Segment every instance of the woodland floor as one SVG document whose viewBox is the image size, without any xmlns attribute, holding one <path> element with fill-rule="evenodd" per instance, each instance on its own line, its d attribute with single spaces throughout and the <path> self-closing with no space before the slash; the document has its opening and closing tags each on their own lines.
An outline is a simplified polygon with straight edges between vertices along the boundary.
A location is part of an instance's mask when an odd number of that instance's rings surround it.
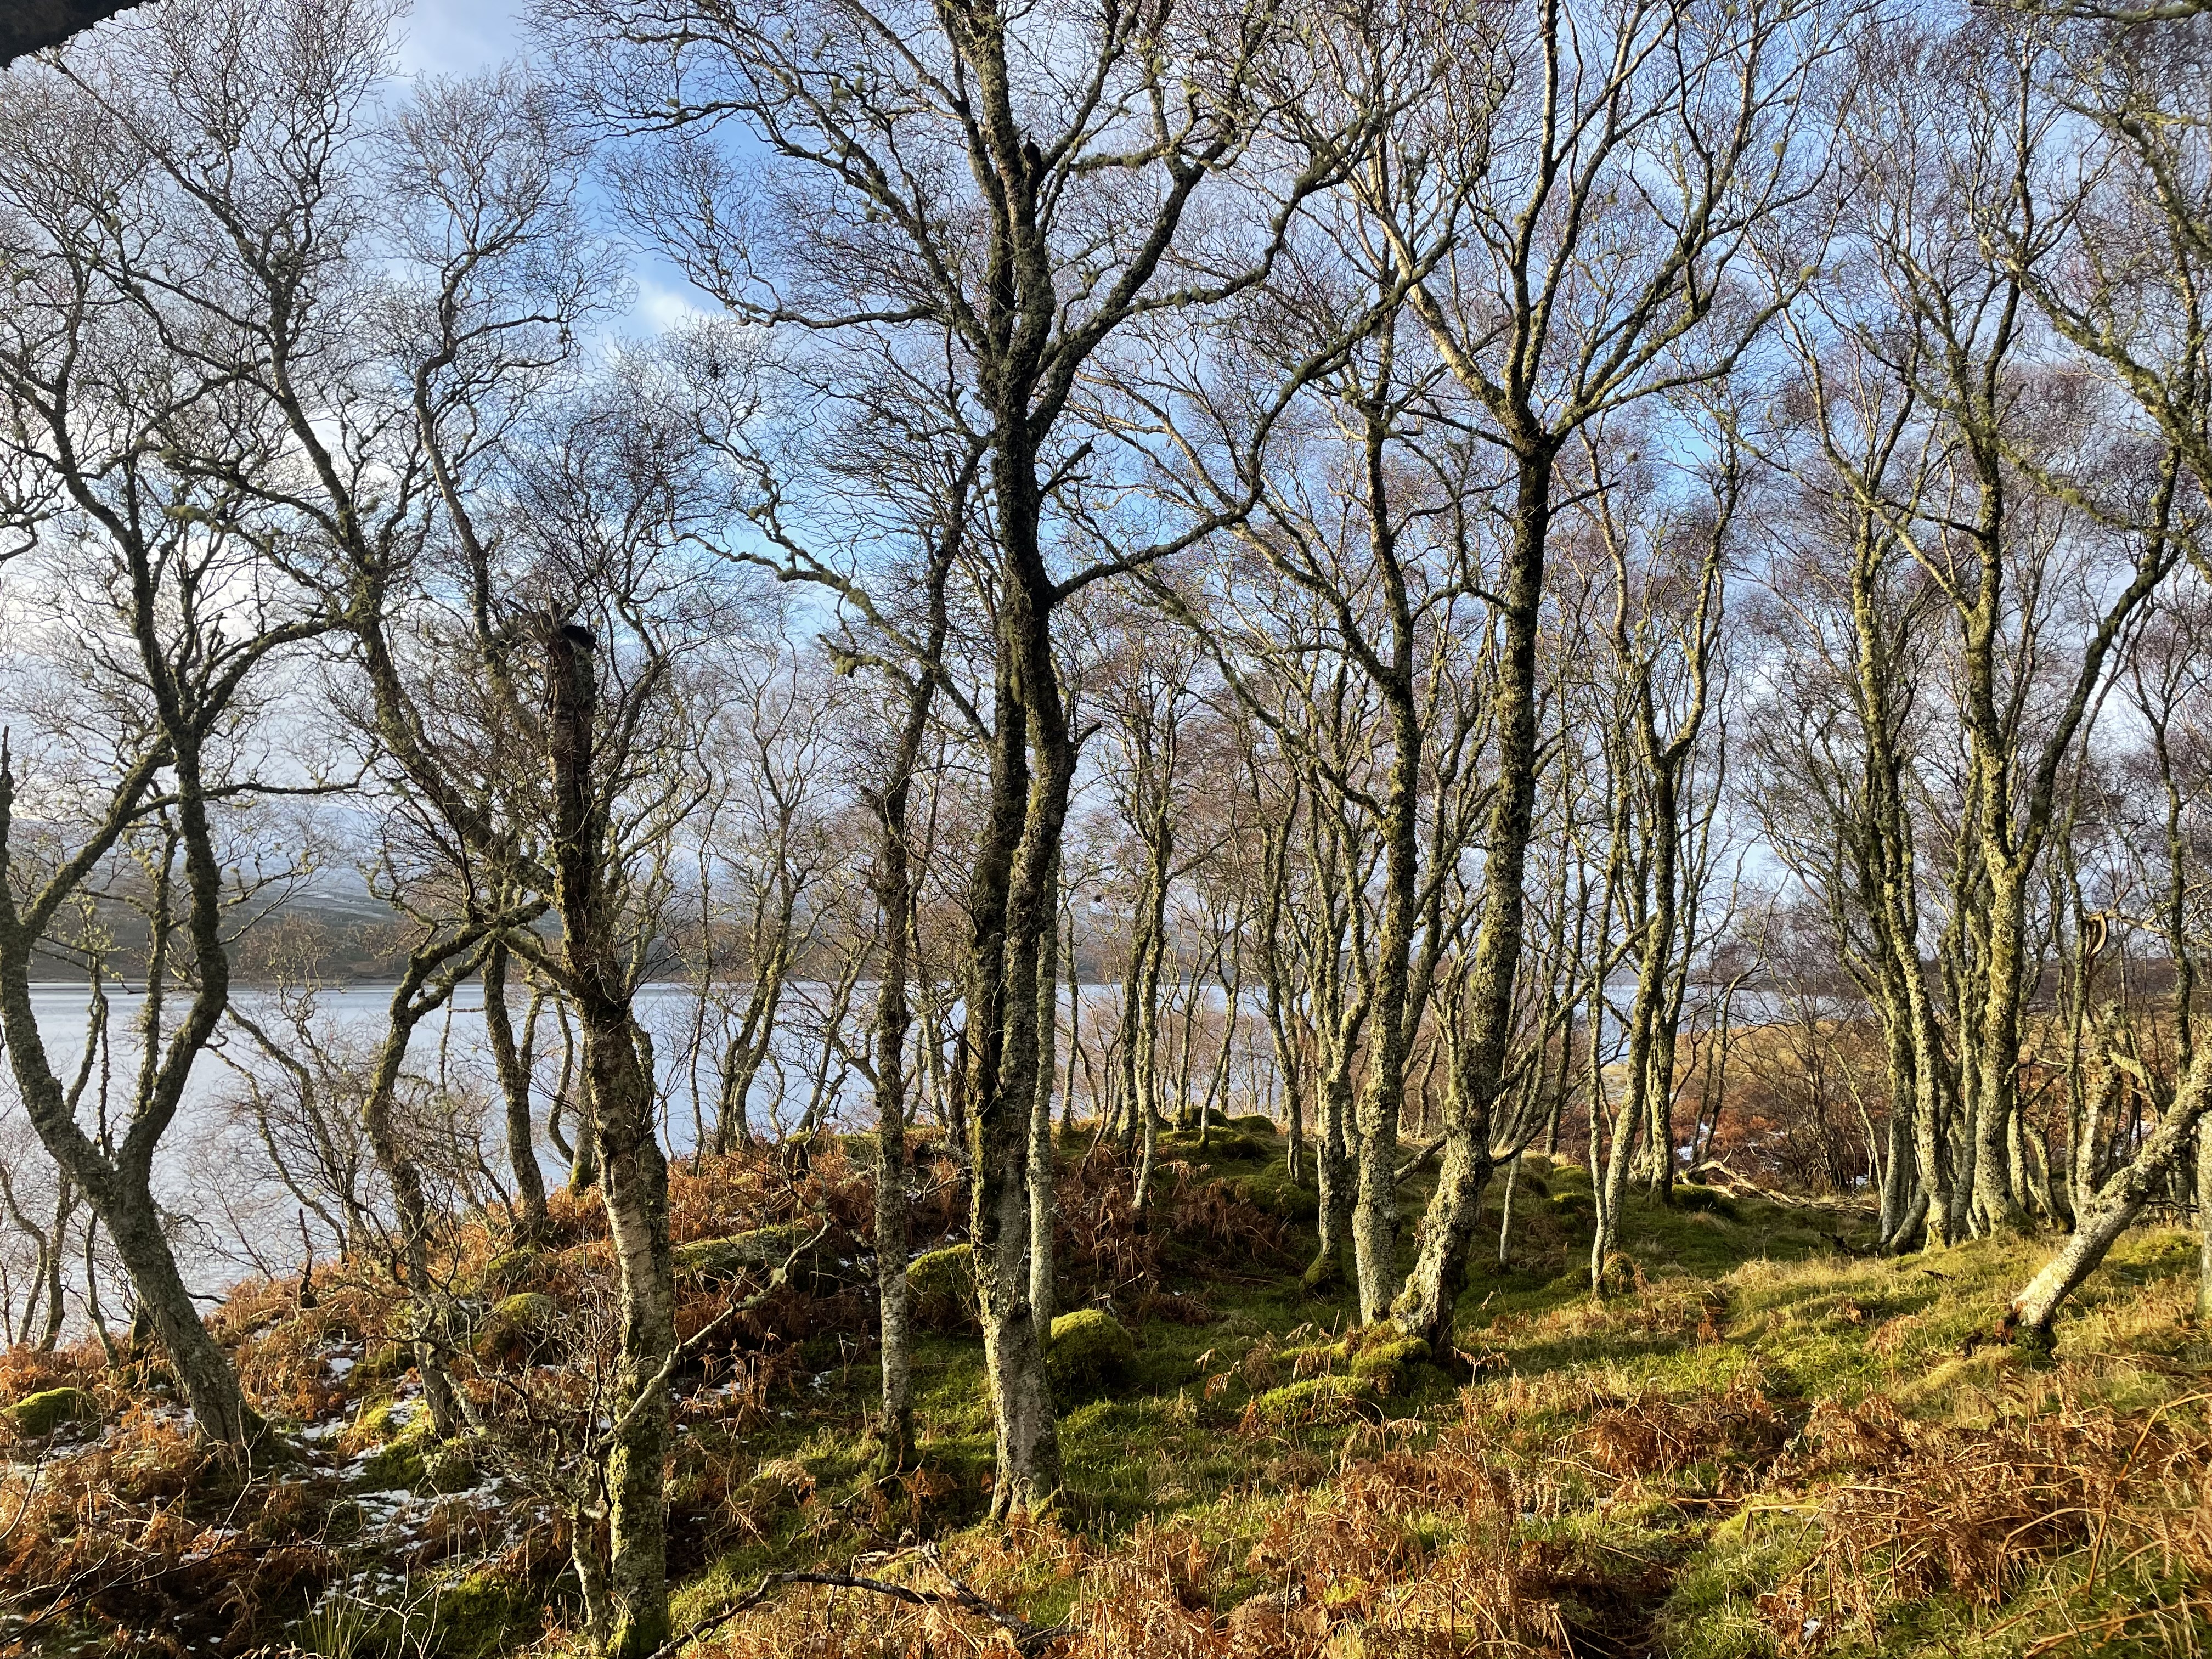
<svg viewBox="0 0 2212 1659">
<path fill-rule="evenodd" d="M 955 1297 L 936 1297 L 915 1353 L 921 1468 L 879 1478 L 869 1418 L 877 1378 L 860 1261 L 868 1183 L 834 1146 L 800 1174 L 755 1164 L 678 1176 L 675 1235 L 695 1244 L 778 1222 L 851 1229 L 843 1262 L 728 1332 L 729 1346 L 683 1382 L 672 1537 L 679 1629 L 704 1629 L 697 1654 L 833 1659 L 1007 1651 L 992 1620 L 938 1598 L 951 1583 L 1058 1638 L 1035 1652 L 1256 1659 L 1540 1653 L 1595 1659 L 1814 1655 L 2204 1655 L 2212 1642 L 2212 1336 L 2191 1325 L 2195 1236 L 2165 1227 L 2133 1234 L 2061 1322 L 2056 1357 L 2041 1362 L 1984 1338 L 2049 1241 L 1992 1240 L 1895 1262 L 1861 1255 L 1872 1225 L 1859 1211 L 1684 1189 L 1671 1207 L 1639 1197 L 1626 1222 L 1621 1287 L 1601 1301 L 1586 1290 L 1589 1179 L 1578 1167 L 1532 1163 L 1518 1189 L 1512 1265 L 1474 1274 L 1442 1366 L 1346 1334 L 1346 1304 L 1301 1289 L 1314 1238 L 1274 1139 L 1244 1129 L 1200 1148 L 1182 1137 L 1155 1225 L 1132 1228 L 1115 1170 L 1069 1146 L 1063 1291 L 1070 1306 L 1108 1306 L 1136 1335 L 1134 1363 L 1060 1405 L 1067 1495 L 1054 1515 L 1001 1529 L 984 1524 L 993 1455 L 979 1346 Z M 384 1333 L 394 1301 L 372 1273 L 324 1270 L 305 1309 L 295 1285 L 242 1286 L 219 1317 L 256 1401 L 298 1434 L 297 1465 L 244 1484 L 198 1452 L 153 1373 L 119 1382 L 88 1352 L 0 1359 L 0 1402 L 61 1384 L 85 1388 L 100 1421 L 0 1447 L 0 1652 L 415 1656 L 566 1653 L 572 1604 L 562 1523 L 509 1468 L 436 1447 L 410 1410 L 417 1392 Z M 562 1206 L 566 1244 L 518 1258 L 486 1227 L 453 1258 L 485 1313 L 481 1389 L 496 1385 L 500 1298 L 539 1290 L 572 1301 L 605 1255 L 586 1200 Z M 878 1577 L 925 1592 L 921 1607 L 852 1588 L 786 1587 L 726 1620 L 769 1572 L 798 1568 Z M 685 1329 L 705 1324 L 732 1287 L 696 1273 L 686 1279 Z M 915 1236 L 951 1231 L 951 1197 L 938 1182 Z"/>
</svg>

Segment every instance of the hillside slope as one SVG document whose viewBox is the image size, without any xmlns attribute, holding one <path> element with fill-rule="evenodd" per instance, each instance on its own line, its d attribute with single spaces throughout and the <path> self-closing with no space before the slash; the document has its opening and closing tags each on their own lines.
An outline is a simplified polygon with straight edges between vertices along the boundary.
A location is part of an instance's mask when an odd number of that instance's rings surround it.
<svg viewBox="0 0 2212 1659">
<path fill-rule="evenodd" d="M 916 1263 L 927 1332 L 915 1353 L 921 1468 L 882 1474 L 866 1427 L 875 1376 L 864 1249 L 866 1177 L 827 1140 L 802 1167 L 736 1158 L 676 1179 L 684 1329 L 697 1332 L 786 1260 L 790 1285 L 717 1328 L 679 1386 L 683 1432 L 672 1473 L 680 1621 L 704 1655 L 862 1656 L 1006 1650 L 1089 1656 L 1577 1655 L 2202 1654 L 2212 1621 L 2212 1341 L 2188 1324 L 2194 1237 L 2147 1229 L 2118 1250 L 2042 1364 L 1983 1338 L 2047 1243 L 1986 1240 L 1930 1258 L 1869 1260 L 1856 1213 L 1686 1188 L 1672 1208 L 1638 1202 L 1613 1295 L 1592 1299 L 1579 1272 L 1590 1206 L 1583 1171 L 1533 1161 L 1518 1185 L 1512 1261 L 1469 1285 L 1443 1364 L 1385 1330 L 1345 1336 L 1345 1306 L 1305 1295 L 1311 1194 L 1287 1179 L 1278 1141 L 1253 1125 L 1180 1145 L 1154 1225 L 1135 1228 L 1109 1161 L 1066 1149 L 1063 1304 L 1108 1313 L 1065 1324 L 1054 1358 L 1069 1490 L 1059 1511 L 1001 1533 L 983 1528 L 992 1443 L 957 1253 Z M 96 1345 L 57 1358 L 16 1351 L 0 1367 L 8 1462 L 0 1516 L 0 1649 L 30 1653 L 485 1656 L 562 1650 L 572 1587 L 558 1496 L 564 1414 L 587 1410 L 608 1267 L 591 1204 L 570 1200 L 549 1248 L 511 1252 L 489 1223 L 457 1240 L 449 1266 L 487 1430 L 441 1447 L 418 1417 L 390 1283 L 366 1260 L 296 1284 L 241 1285 L 216 1317 L 258 1404 L 286 1422 L 299 1455 L 248 1481 L 203 1456 L 150 1360 L 112 1373 Z M 952 1190 L 940 1179 L 925 1197 L 917 1240 L 953 1238 Z M 766 1582 L 800 1571 L 874 1584 Z"/>
</svg>

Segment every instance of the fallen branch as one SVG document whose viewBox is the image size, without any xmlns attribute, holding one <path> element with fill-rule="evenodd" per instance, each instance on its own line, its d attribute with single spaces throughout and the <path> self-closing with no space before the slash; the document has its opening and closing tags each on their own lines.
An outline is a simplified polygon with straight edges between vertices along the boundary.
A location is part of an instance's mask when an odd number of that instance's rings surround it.
<svg viewBox="0 0 2212 1659">
<path fill-rule="evenodd" d="M 1429 1142 L 1405 1163 L 1398 1167 L 1394 1176 L 1394 1184 L 1402 1184 L 1434 1157 L 1445 1144 L 1444 1139 L 1440 1137 Z"/>
<path fill-rule="evenodd" d="M 944 1577 L 949 1588 L 942 1590 L 921 1589 L 856 1574 L 795 1571 L 769 1573 L 749 1593 L 654 1651 L 649 1659 L 668 1659 L 744 1613 L 762 1606 L 777 1589 L 802 1585 L 865 1590 L 912 1607 L 949 1607 L 997 1624 L 1006 1633 L 1015 1652 L 1025 1659 L 1045 1653 L 1069 1632 L 1064 1623 L 1039 1626 L 990 1601 L 944 1569 L 933 1545 L 906 1553 L 926 1559 Z"/>
</svg>

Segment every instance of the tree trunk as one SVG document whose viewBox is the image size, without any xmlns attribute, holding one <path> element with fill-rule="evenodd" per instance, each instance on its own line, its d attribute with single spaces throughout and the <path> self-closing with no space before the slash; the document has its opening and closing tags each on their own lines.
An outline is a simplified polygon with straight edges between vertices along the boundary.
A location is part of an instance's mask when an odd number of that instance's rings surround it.
<svg viewBox="0 0 2212 1659">
<path fill-rule="evenodd" d="M 1042 944 L 1037 985 L 1038 1067 L 1030 1139 L 1029 1178 L 1030 1197 L 1030 1294 L 1033 1318 L 1038 1329 L 1048 1334 L 1055 1305 L 1054 1234 L 1055 1164 L 1052 1108 L 1057 1063 L 1056 1055 L 1060 857 L 1054 850 L 1048 884 L 1049 922 Z"/>
<path fill-rule="evenodd" d="M 1073 771 L 1073 750 L 1053 659 L 1049 622 L 1052 587 L 1037 542 L 1036 458 L 1025 440 L 1026 416 L 1009 409 L 1000 417 L 995 465 L 1002 556 L 1011 566 L 1000 600 L 988 813 L 969 889 L 973 937 L 967 1019 L 969 1103 L 974 1151 L 970 1207 L 973 1263 L 982 1321 L 987 1376 L 997 1433 L 997 1469 L 990 1506 L 994 1520 L 1047 1505 L 1062 1477 L 1055 1419 L 1030 1297 L 1031 1200 L 1028 1171 L 1039 1058 L 1037 1022 L 1042 933 L 1056 922 L 1049 878 L 1060 846 Z"/>
<path fill-rule="evenodd" d="M 524 1238 L 532 1242 L 545 1237 L 547 1224 L 545 1183 L 537 1157 L 530 1097 L 531 1078 L 514 1037 L 506 996 L 508 952 L 503 944 L 495 944 L 487 956 L 483 974 L 485 1026 L 505 1105 L 505 1128 L 508 1159 L 522 1206 Z"/>
<path fill-rule="evenodd" d="M 1518 470 L 1513 535 L 1501 576 L 1504 647 L 1493 696 L 1492 722 L 1498 743 L 1497 776 L 1486 835 L 1480 913 L 1468 988 L 1468 1054 L 1462 1087 L 1484 1106 L 1447 1125 L 1445 1161 L 1469 1173 L 1489 1162 L 1489 1147 L 1472 1144 L 1475 1124 L 1484 1122 L 1501 1086 L 1512 1029 L 1514 983 L 1522 948 L 1527 848 L 1533 832 L 1537 780 L 1537 651 L 1549 516 L 1553 451 L 1547 447 L 1523 453 Z M 1442 1292 L 1460 1282 L 1473 1232 L 1450 1225 L 1450 1209 L 1464 1199 L 1442 1182 L 1431 1204 L 1413 1274 L 1392 1311 L 1400 1327 L 1437 1346 L 1448 1334 L 1452 1307 Z"/>
<path fill-rule="evenodd" d="M 616 1659 L 644 1659 L 661 1647 L 670 1633 L 663 1471 L 672 1426 L 667 1379 L 677 1354 L 665 1160 L 659 1143 L 652 1083 L 642 1066 L 616 896 L 608 880 L 607 805 L 592 764 L 596 689 L 591 634 L 573 623 L 556 628 L 549 643 L 551 709 L 549 757 L 555 798 L 554 867 L 565 970 L 580 1024 L 604 1204 L 618 1273 L 621 1345 L 605 1480 L 610 1496 L 609 1589 L 613 1611 L 607 1651 Z"/>
<path fill-rule="evenodd" d="M 2108 1251 L 2180 1165 L 2212 1099 L 2212 1047 L 2206 1047 L 2194 1059 L 2175 1102 L 2142 1144 L 2133 1159 L 2106 1182 L 2077 1218 L 2075 1232 L 2013 1301 L 2005 1322 L 2016 1340 L 2033 1346 L 2049 1346 L 2054 1316 L 2064 1301 L 2101 1263 Z M 2201 1178 L 2204 1165 L 2200 1153 L 2198 1167 Z"/>
</svg>

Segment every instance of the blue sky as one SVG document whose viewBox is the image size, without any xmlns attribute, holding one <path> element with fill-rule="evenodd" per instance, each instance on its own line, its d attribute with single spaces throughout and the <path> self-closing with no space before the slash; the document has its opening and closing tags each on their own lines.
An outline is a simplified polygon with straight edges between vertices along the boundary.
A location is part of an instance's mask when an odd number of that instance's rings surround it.
<svg viewBox="0 0 2212 1659">
<path fill-rule="evenodd" d="M 416 0 L 400 22 L 399 67 L 404 75 L 468 75 L 526 57 L 527 46 L 520 21 L 531 0 Z M 654 257 L 637 252 L 629 260 L 636 300 L 627 319 L 615 331 L 633 337 L 654 333 L 698 313 L 701 300 L 673 268 Z"/>
<path fill-rule="evenodd" d="M 410 73 L 467 73 L 522 54 L 516 15 L 524 9 L 523 0 L 418 0 L 403 22 L 402 67 Z"/>
</svg>

